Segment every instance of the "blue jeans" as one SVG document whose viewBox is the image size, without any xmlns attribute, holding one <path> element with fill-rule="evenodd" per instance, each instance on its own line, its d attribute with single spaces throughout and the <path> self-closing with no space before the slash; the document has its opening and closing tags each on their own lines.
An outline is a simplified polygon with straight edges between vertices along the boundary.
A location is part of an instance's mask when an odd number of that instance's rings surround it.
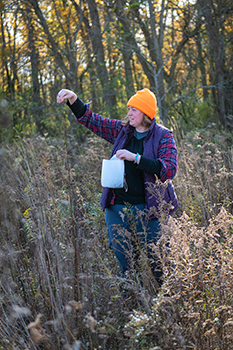
<svg viewBox="0 0 233 350">
<path fill-rule="evenodd" d="M 130 206 L 115 204 L 105 209 L 105 218 L 107 226 L 109 239 L 109 245 L 113 250 L 118 261 L 122 276 L 123 276 L 126 271 L 131 270 L 138 270 L 138 261 L 140 257 L 140 251 L 146 254 L 151 270 L 159 285 L 162 283 L 161 280 L 162 272 L 159 266 L 160 265 L 150 244 L 152 243 L 156 244 L 159 237 L 160 227 L 159 219 L 147 220 L 144 210 L 145 208 L 145 204 Z"/>
</svg>

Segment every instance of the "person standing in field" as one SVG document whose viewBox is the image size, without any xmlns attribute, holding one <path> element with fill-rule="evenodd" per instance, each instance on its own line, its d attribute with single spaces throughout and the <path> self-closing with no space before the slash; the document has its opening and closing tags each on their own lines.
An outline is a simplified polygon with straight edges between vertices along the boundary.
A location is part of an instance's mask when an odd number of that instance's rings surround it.
<svg viewBox="0 0 233 350">
<path fill-rule="evenodd" d="M 128 111 L 128 122 L 115 119 L 105 118 L 91 110 L 90 103 L 85 104 L 74 92 L 62 88 L 57 95 L 57 102 L 61 103 L 67 99 L 67 104 L 74 114 L 78 123 L 82 124 L 94 133 L 113 144 L 111 157 L 114 155 L 125 162 L 125 184 L 123 188 L 103 188 L 100 204 L 105 213 L 105 217 L 108 233 L 110 246 L 113 250 L 118 261 L 122 277 L 128 272 L 137 270 L 139 261 L 138 247 L 146 254 L 149 268 L 160 287 L 162 283 L 162 271 L 155 256 L 151 243 L 157 244 L 160 231 L 160 216 L 167 216 L 177 209 L 178 201 L 171 181 L 167 181 L 166 186 L 159 186 L 159 192 L 151 194 L 151 186 L 173 179 L 177 171 L 177 150 L 173 134 L 170 130 L 157 123 L 155 117 L 157 106 L 156 98 L 153 92 L 148 89 L 144 88 L 131 97 L 127 103 Z M 135 220 L 139 212 L 144 213 L 139 220 Z"/>
</svg>

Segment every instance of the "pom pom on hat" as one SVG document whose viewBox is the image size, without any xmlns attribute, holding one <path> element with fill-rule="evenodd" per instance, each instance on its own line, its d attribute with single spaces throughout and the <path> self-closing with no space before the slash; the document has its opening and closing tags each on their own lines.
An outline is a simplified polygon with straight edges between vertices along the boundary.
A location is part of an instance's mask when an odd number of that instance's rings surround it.
<svg viewBox="0 0 233 350">
<path fill-rule="evenodd" d="M 146 88 L 142 89 L 144 90 L 140 90 L 128 100 L 127 107 L 131 106 L 139 110 L 145 114 L 152 120 L 155 116 L 157 107 L 157 103 L 156 98 L 153 92 Z"/>
</svg>

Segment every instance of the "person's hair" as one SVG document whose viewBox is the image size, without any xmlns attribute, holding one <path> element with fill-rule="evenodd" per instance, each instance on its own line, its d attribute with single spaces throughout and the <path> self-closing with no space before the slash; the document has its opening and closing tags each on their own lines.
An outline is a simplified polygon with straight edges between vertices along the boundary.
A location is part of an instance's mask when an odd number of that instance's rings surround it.
<svg viewBox="0 0 233 350">
<path fill-rule="evenodd" d="M 140 124 L 143 126 L 147 128 L 149 128 L 152 122 L 152 119 L 150 118 L 145 114 L 144 114 L 142 123 Z M 128 113 L 123 121 L 123 124 L 124 126 L 130 123 L 129 122 Z"/>
</svg>

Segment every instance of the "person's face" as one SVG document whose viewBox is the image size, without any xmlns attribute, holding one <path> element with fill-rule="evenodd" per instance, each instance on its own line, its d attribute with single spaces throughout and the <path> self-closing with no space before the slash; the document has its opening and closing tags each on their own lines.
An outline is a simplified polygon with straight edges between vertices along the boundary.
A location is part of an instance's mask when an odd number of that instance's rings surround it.
<svg viewBox="0 0 233 350">
<path fill-rule="evenodd" d="M 136 129 L 141 127 L 141 124 L 144 118 L 144 113 L 137 109 L 133 107 L 129 106 L 128 111 L 129 122 L 131 126 L 135 127 Z"/>
</svg>

